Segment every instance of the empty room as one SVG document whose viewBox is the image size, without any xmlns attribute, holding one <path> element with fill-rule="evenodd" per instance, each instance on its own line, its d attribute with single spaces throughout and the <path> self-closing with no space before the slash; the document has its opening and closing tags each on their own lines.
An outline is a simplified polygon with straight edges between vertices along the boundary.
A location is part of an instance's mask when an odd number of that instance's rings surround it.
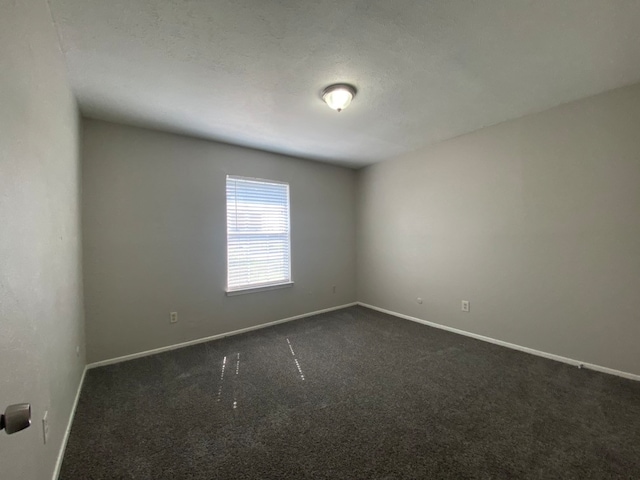
<svg viewBox="0 0 640 480">
<path fill-rule="evenodd" d="M 347 0 L 0 0 L 0 480 L 22 480 L 575 479 L 640 479 L 640 1 L 620 0 L 433 0 L 417 1 Z"/>
</svg>

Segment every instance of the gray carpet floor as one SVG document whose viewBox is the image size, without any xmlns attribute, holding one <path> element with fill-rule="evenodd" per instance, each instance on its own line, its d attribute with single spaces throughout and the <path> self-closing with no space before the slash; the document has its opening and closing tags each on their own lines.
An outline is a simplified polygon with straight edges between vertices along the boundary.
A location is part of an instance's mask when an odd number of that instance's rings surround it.
<svg viewBox="0 0 640 480">
<path fill-rule="evenodd" d="M 61 479 L 278 479 L 640 479 L 640 383 L 577 368 L 428 327 L 359 307 L 354 307 L 224 339 L 88 371 L 62 466 Z"/>
</svg>

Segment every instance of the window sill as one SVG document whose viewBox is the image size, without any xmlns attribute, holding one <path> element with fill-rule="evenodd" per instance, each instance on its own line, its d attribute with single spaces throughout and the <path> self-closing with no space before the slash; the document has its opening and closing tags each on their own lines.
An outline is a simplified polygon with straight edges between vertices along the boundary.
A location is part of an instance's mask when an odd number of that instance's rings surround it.
<svg viewBox="0 0 640 480">
<path fill-rule="evenodd" d="M 285 283 L 275 284 L 260 286 L 250 287 L 239 289 L 226 291 L 226 296 L 232 296 L 248 294 L 277 289 L 288 288 L 293 286 L 295 282 L 287 282 Z"/>
</svg>

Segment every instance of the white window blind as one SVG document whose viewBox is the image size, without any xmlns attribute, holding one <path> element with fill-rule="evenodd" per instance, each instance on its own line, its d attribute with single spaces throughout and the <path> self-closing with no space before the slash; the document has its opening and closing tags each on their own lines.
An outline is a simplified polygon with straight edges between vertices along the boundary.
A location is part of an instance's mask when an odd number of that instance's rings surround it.
<svg viewBox="0 0 640 480">
<path fill-rule="evenodd" d="M 226 188 L 227 206 L 227 292 L 283 284 L 291 282 L 290 263 L 290 254 L 289 185 L 285 183 L 231 176 L 227 176 Z"/>
</svg>

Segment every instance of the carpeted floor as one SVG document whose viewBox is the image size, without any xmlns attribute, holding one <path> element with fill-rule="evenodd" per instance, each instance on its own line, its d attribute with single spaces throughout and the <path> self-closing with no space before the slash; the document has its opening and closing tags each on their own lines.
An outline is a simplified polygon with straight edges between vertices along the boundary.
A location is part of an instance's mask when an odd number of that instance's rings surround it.
<svg viewBox="0 0 640 480">
<path fill-rule="evenodd" d="M 356 307 L 116 365 L 88 371 L 62 466 L 61 480 L 136 479 L 368 479 L 640 479 L 640 383 L 577 368 L 406 321 L 360 307 Z"/>
</svg>

